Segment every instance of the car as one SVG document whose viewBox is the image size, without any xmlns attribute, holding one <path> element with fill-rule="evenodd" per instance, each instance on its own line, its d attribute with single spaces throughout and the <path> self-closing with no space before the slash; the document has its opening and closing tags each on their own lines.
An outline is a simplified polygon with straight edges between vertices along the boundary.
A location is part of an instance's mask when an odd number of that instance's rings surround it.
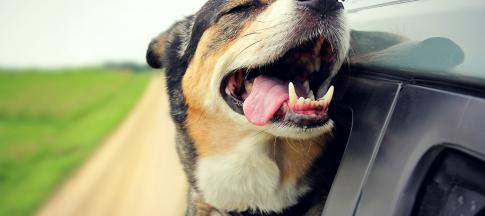
<svg viewBox="0 0 485 216">
<path fill-rule="evenodd" d="M 343 66 L 335 81 L 336 95 L 331 109 L 334 120 L 338 123 L 337 136 L 340 140 L 342 156 L 322 214 L 328 216 L 452 216 L 485 216 L 485 57 L 485 31 L 481 22 L 485 19 L 485 1 L 421 0 L 350 0 L 345 2 L 350 27 L 352 31 L 352 47 L 349 53 L 348 63 Z"/>
</svg>

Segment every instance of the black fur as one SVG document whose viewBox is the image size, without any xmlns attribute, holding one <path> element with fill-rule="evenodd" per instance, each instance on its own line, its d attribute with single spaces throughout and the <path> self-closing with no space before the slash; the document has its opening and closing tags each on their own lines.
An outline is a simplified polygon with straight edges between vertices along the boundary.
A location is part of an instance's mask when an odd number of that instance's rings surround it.
<svg viewBox="0 0 485 216">
<path fill-rule="evenodd" d="M 188 134 L 187 129 L 185 124 L 187 116 L 187 107 L 185 99 L 182 93 L 182 80 L 189 64 L 195 53 L 198 44 L 204 32 L 209 27 L 220 19 L 224 19 L 224 24 L 221 25 L 221 34 L 212 41 L 212 45 L 214 49 L 218 47 L 217 44 L 230 39 L 238 34 L 238 27 L 233 26 L 243 25 L 245 20 L 252 17 L 239 8 L 236 14 L 224 14 L 229 12 L 223 10 L 226 0 L 209 0 L 198 13 L 174 24 L 171 28 L 161 35 L 168 38 L 165 50 L 161 52 L 161 56 L 157 56 L 154 51 L 154 42 L 151 43 L 147 53 L 147 61 L 149 65 L 155 68 L 165 67 L 165 72 L 167 87 L 170 103 L 170 113 L 172 118 L 176 125 L 176 132 L 177 152 L 182 163 L 190 185 L 189 199 L 194 199 L 193 194 L 200 194 L 197 188 L 196 178 L 194 172 L 196 169 L 198 156 L 193 141 Z M 337 168 L 334 162 L 339 160 L 345 145 L 341 144 L 338 145 L 330 144 L 328 149 L 315 163 L 312 167 L 310 172 L 312 175 L 301 181 L 308 181 L 311 187 L 318 189 L 311 192 L 302 197 L 297 205 L 290 207 L 280 214 L 264 214 L 260 212 L 225 213 L 231 215 L 254 216 L 262 215 L 275 216 L 286 216 L 303 215 L 306 213 L 318 203 L 322 205 L 316 205 L 322 208 L 327 195 L 336 172 Z M 189 200 L 187 215 L 195 215 L 197 210 L 194 205 L 194 200 Z M 341 141 L 338 134 L 335 140 Z"/>
<path fill-rule="evenodd" d="M 197 48 L 198 43 L 203 34 L 208 27 L 216 21 L 218 17 L 222 10 L 225 0 L 210 0 L 204 5 L 198 13 L 194 16 L 190 39 L 190 42 L 184 54 L 184 59 L 191 60 Z"/>
<path fill-rule="evenodd" d="M 147 61 L 150 66 L 157 68 L 164 67 L 170 103 L 170 114 L 177 127 L 177 150 L 190 184 L 197 192 L 196 183 L 194 172 L 197 160 L 197 153 L 193 142 L 187 132 L 185 124 L 187 112 L 187 106 L 182 91 L 182 80 L 189 63 L 193 57 L 200 39 L 207 28 L 217 20 L 220 16 L 225 0 L 209 0 L 198 13 L 174 24 L 164 33 L 168 38 L 168 43 L 165 50 L 162 52 L 162 56 L 156 56 L 152 46 L 157 38 L 151 43 L 147 52 Z M 180 53 L 181 49 L 185 52 Z"/>
<path fill-rule="evenodd" d="M 146 60 L 150 67 L 159 69 L 163 67 L 162 62 L 162 61 L 159 56 L 156 55 L 153 49 L 150 49 L 150 47 L 152 47 L 154 45 L 155 41 L 152 41 L 149 46 L 149 48 L 146 54 Z"/>
<path fill-rule="evenodd" d="M 198 13 L 174 24 L 164 33 L 168 38 L 168 43 L 165 50 L 162 52 L 162 56 L 158 56 L 154 54 L 153 45 L 157 39 L 150 43 L 147 53 L 147 63 L 154 68 L 165 68 L 166 81 L 170 102 L 170 114 L 177 127 L 177 150 L 191 186 L 196 187 L 196 180 L 193 172 L 195 169 L 197 158 L 197 152 L 190 137 L 188 136 L 185 125 L 187 110 L 187 106 L 182 91 L 182 80 L 189 63 L 193 57 L 202 36 L 206 29 L 223 15 L 223 7 L 226 0 L 209 0 L 201 9 Z M 238 19 L 233 16 L 231 22 L 222 30 L 227 33 L 220 40 L 225 40 L 237 34 L 237 32 L 226 31 L 231 23 L 242 23 L 242 19 L 248 18 L 245 15 Z M 179 52 L 184 49 L 183 53 Z"/>
<path fill-rule="evenodd" d="M 193 18 L 189 17 L 183 21 L 176 23 L 171 29 L 169 41 L 163 60 L 165 67 L 166 84 L 170 102 L 170 113 L 172 118 L 176 125 L 176 143 L 178 155 L 191 186 L 195 186 L 196 180 L 193 172 L 195 169 L 197 158 L 197 153 L 190 136 L 188 136 L 185 124 L 187 112 L 187 106 L 182 91 L 182 80 L 188 65 L 189 59 L 185 56 L 179 57 L 178 51 L 183 42 L 182 32 L 177 32 L 179 25 L 188 25 L 182 22 L 191 22 Z"/>
</svg>

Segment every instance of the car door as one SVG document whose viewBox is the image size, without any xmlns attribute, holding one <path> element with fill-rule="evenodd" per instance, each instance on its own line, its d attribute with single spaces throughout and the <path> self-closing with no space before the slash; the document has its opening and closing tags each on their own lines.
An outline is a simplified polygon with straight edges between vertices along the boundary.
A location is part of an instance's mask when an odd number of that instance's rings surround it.
<svg viewBox="0 0 485 216">
<path fill-rule="evenodd" d="M 333 109 L 344 108 L 350 110 L 352 122 L 346 148 L 337 174 L 328 197 L 323 215 L 337 216 L 442 215 L 485 215 L 485 61 L 483 57 L 485 50 L 485 28 L 480 27 L 485 19 L 485 2 L 470 0 L 463 1 L 441 0 L 349 0 L 345 3 L 349 14 L 349 23 L 352 30 L 352 46 L 348 61 L 335 81 L 337 95 Z"/>
</svg>

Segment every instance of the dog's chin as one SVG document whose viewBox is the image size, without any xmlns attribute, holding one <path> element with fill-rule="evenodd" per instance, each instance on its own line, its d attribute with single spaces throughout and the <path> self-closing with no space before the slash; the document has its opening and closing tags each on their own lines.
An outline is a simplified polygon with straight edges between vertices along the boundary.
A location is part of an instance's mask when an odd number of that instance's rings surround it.
<svg viewBox="0 0 485 216">
<path fill-rule="evenodd" d="M 273 123 L 265 126 L 264 132 L 273 136 L 277 137 L 294 139 L 303 140 L 315 138 L 325 135 L 331 134 L 334 127 L 334 123 L 332 120 L 328 120 L 327 122 L 322 125 L 317 127 L 307 128 L 295 126 L 289 126 L 283 123 Z"/>
</svg>

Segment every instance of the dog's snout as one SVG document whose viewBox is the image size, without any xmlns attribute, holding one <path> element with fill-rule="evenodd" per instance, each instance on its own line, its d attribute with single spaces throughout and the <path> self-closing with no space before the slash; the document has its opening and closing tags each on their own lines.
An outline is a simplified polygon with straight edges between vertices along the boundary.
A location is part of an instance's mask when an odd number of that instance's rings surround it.
<svg viewBox="0 0 485 216">
<path fill-rule="evenodd" d="M 325 14 L 326 13 L 338 10 L 343 9 L 343 4 L 338 0 L 297 0 L 297 3 L 300 5 L 311 8 L 312 9 L 317 11 L 317 12 Z"/>
</svg>

